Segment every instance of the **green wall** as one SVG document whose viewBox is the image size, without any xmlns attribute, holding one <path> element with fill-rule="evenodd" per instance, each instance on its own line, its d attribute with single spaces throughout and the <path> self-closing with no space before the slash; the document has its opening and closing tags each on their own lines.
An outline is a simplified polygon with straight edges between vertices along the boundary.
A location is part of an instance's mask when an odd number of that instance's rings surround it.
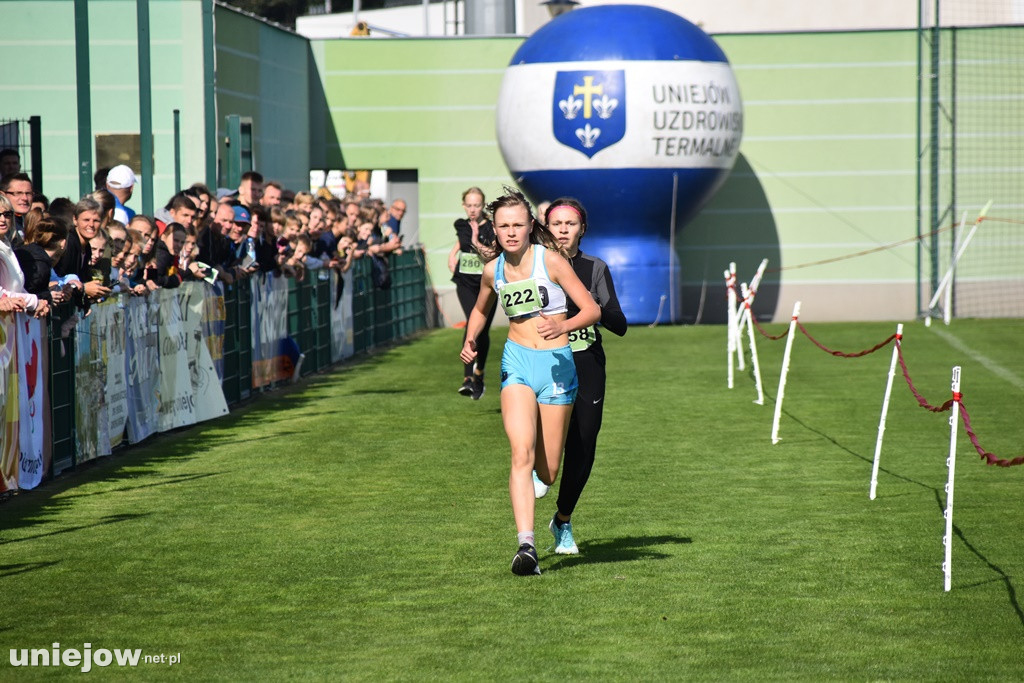
<svg viewBox="0 0 1024 683">
<path fill-rule="evenodd" d="M 233 113 L 253 120 L 253 153 L 256 170 L 290 188 L 303 189 L 309 185 L 310 153 L 310 74 L 309 43 L 302 37 L 218 4 L 215 9 L 216 97 L 218 137 L 218 155 L 221 160 L 221 180 L 226 170 L 225 155 L 226 117 Z"/>
<path fill-rule="evenodd" d="M 78 133 L 74 4 L 71 0 L 0 1 L 5 40 L 0 41 L 0 61 L 6 66 L 0 79 L 0 116 L 7 118 L 41 117 L 45 193 L 50 197 L 63 196 L 78 198 Z M 181 110 L 182 181 L 204 178 L 201 2 L 197 0 L 150 0 L 152 102 L 155 173 L 153 181 L 155 206 L 160 206 L 174 190 L 173 109 Z M 135 3 L 115 0 L 92 0 L 88 1 L 92 134 L 139 133 L 137 30 Z M 141 209 L 141 193 L 137 192 L 130 205 Z"/>
<path fill-rule="evenodd" d="M 752 35 L 716 36 L 731 62 L 743 95 L 746 127 L 741 148 L 742 159 L 727 184 L 680 237 L 686 312 L 695 313 L 700 291 L 713 291 L 729 261 L 737 261 L 740 280 L 750 278 L 761 259 L 768 256 L 770 269 L 763 292 L 776 298 L 776 317 L 786 319 L 797 299 L 810 319 L 906 319 L 916 315 L 917 256 L 914 243 L 854 258 L 809 266 L 916 236 L 916 34 L 912 31 Z M 711 317 L 721 308 L 716 290 Z"/>
<path fill-rule="evenodd" d="M 470 186 L 480 186 L 490 199 L 498 195 L 503 184 L 512 182 L 500 154 L 495 137 L 495 108 L 504 68 L 522 40 L 517 38 L 490 38 L 486 39 L 396 39 L 382 40 L 348 39 L 311 42 L 326 108 L 313 135 L 324 146 L 324 165 L 330 168 L 417 169 L 419 182 L 419 234 L 429 253 L 428 263 L 435 287 L 442 293 L 446 315 L 454 318 L 458 309 L 448 278 L 447 255 L 454 241 L 453 220 L 464 215 L 461 206 L 461 193 Z"/>
<path fill-rule="evenodd" d="M 250 116 L 254 119 L 254 154 L 258 170 L 292 188 L 308 185 L 309 155 L 309 44 L 304 38 L 218 4 L 215 9 L 216 111 L 218 145 L 223 157 L 224 121 L 227 114 Z M 45 193 L 52 198 L 58 196 L 78 197 L 78 133 L 74 4 L 71 0 L 0 1 L 0 14 L 6 38 L 0 41 L 0 61 L 7 66 L 0 74 L 0 118 L 41 117 Z M 174 192 L 173 109 L 180 110 L 182 185 L 206 180 L 206 128 L 204 122 L 202 0 L 150 0 L 152 102 L 154 143 L 154 206 L 161 207 Z M 88 1 L 92 135 L 140 132 L 136 3 L 124 0 L 92 0 Z M 141 193 L 137 191 L 129 205 L 141 209 Z"/>
</svg>

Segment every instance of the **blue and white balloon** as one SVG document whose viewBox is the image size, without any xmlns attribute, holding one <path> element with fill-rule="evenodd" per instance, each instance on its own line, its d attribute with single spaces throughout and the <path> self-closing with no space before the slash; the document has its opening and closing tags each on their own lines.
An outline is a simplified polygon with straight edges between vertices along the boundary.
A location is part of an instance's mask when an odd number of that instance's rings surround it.
<svg viewBox="0 0 1024 683">
<path fill-rule="evenodd" d="M 497 110 L 497 133 L 502 154 L 514 178 L 533 201 L 539 202 L 565 195 L 577 197 L 587 207 L 590 225 L 582 248 L 604 259 L 611 268 L 625 313 L 633 323 L 674 320 L 679 316 L 679 266 L 673 248 L 673 233 L 691 219 L 725 180 L 738 154 L 744 124 L 739 89 L 725 54 L 708 35 L 678 15 L 656 8 L 634 5 L 609 5 L 575 10 L 552 20 L 527 40 L 513 56 L 502 83 Z"/>
</svg>

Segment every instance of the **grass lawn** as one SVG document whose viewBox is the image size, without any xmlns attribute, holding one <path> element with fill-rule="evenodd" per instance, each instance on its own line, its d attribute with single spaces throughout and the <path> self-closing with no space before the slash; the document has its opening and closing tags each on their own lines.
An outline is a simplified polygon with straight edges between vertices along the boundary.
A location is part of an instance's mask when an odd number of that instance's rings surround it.
<svg viewBox="0 0 1024 683">
<path fill-rule="evenodd" d="M 507 494 L 508 450 L 500 419 L 497 376 L 503 330 L 495 330 L 487 394 L 477 403 L 458 395 L 460 330 L 443 330 L 258 400 L 217 421 L 162 437 L 0 504 L 0 641 L 4 648 L 139 649 L 148 656 L 180 654 L 180 663 L 143 663 L 127 671 L 113 665 L 93 674 L 194 679 L 376 679 L 1019 680 L 1024 678 L 1024 535 L 1016 528 L 1024 508 L 1024 468 L 986 467 L 959 430 L 952 592 L 944 593 L 942 572 L 948 417 L 921 410 L 899 374 L 894 387 L 876 500 L 868 500 L 869 476 L 891 348 L 860 359 L 837 359 L 796 338 L 778 445 L 769 439 L 783 343 L 758 340 L 768 400 L 757 407 L 752 378 L 738 375 L 736 389 L 726 389 L 724 327 L 638 327 L 605 342 L 609 358 L 607 407 L 594 473 L 573 519 L 580 556 L 554 556 L 546 527 L 558 489 L 537 503 L 541 577 L 515 577 L 508 568 L 517 543 Z M 963 365 L 963 397 L 983 447 L 1005 458 L 1024 453 L 1023 321 L 957 321 L 949 329 L 907 325 L 903 348 L 914 384 L 934 404 L 949 398 L 950 367 Z M 895 324 L 806 324 L 809 331 L 829 347 L 857 352 L 892 334 Z M 14 668 L 0 650 L 0 679 L 17 680 L 75 674 L 76 667 Z"/>
</svg>

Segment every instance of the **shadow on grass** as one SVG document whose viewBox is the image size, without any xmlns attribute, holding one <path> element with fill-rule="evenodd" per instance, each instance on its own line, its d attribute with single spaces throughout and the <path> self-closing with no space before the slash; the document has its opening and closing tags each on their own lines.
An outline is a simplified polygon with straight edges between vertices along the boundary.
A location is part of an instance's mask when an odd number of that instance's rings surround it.
<svg viewBox="0 0 1024 683">
<path fill-rule="evenodd" d="M 836 439 L 825 432 L 811 426 L 785 409 L 783 409 L 782 413 L 808 431 L 817 435 L 828 441 L 839 449 L 869 464 L 873 464 L 874 460 L 873 454 L 869 457 L 857 452 L 850 448 L 840 443 Z M 927 484 L 897 473 L 891 470 L 885 468 L 880 465 L 878 471 L 887 474 L 893 477 L 916 485 L 931 491 L 937 491 L 936 487 Z"/>
<path fill-rule="evenodd" d="M 382 394 L 386 395 L 406 393 L 410 393 L 410 389 L 396 388 L 386 388 L 382 389 L 373 389 L 353 390 L 342 394 L 343 396 L 366 395 Z"/>
<path fill-rule="evenodd" d="M 212 472 L 208 473 L 204 473 L 173 475 L 168 476 L 162 481 L 132 486 L 127 486 L 85 493 L 78 493 L 62 496 L 62 500 L 96 496 L 168 485 L 193 481 L 226 474 L 228 472 Z"/>
<path fill-rule="evenodd" d="M 0 545 L 5 545 L 54 536 L 107 525 L 133 520 L 149 516 L 150 513 L 141 513 L 137 514 L 125 514 L 111 515 L 103 518 L 98 522 L 59 529 L 51 532 L 42 533 L 15 539 L 4 540 L 0 540 Z"/>
<path fill-rule="evenodd" d="M 271 435 L 238 440 L 237 433 L 221 434 L 219 430 L 231 432 L 240 428 L 244 434 L 246 422 L 266 423 L 286 421 L 294 418 L 281 416 L 281 410 L 321 405 L 325 397 L 337 395 L 337 388 L 387 362 L 387 354 L 402 343 L 382 346 L 305 377 L 298 382 L 278 385 L 272 390 L 253 390 L 251 397 L 230 407 L 231 412 L 221 417 L 167 432 L 157 433 L 136 444 L 118 447 L 113 454 L 84 462 L 55 478 L 46 480 L 36 489 L 17 492 L 0 500 L 0 531 L 57 524 L 56 519 L 73 504 L 74 499 L 173 484 L 184 484 L 227 473 L 211 472 L 166 476 L 153 464 L 170 461 L 181 463 L 199 457 L 210 448 L 222 444 L 266 441 L 293 436 L 304 432 L 278 431 Z M 143 515 L 116 515 L 91 525 L 75 526 L 16 539 L 0 540 L 0 545 L 67 533 L 95 526 L 126 521 Z M 84 484 L 113 484 L 112 488 L 86 493 L 62 495 L 66 491 Z M 137 480 L 144 477 L 161 477 L 159 481 L 140 484 Z"/>
<path fill-rule="evenodd" d="M 37 570 L 51 567 L 59 563 L 58 561 L 52 561 L 48 562 L 39 562 L 19 563 L 7 565 L 0 565 L 0 579 Z"/>
<path fill-rule="evenodd" d="M 953 524 L 953 533 L 958 537 L 965 547 L 997 574 L 997 578 L 993 580 L 1002 582 L 1005 586 L 1010 604 L 1022 626 L 1024 626 L 1024 613 L 1010 577 L 1001 568 L 990 561 L 982 552 L 969 542 L 959 527 Z M 868 463 L 874 463 L 874 457 L 869 458 L 845 446 L 828 434 L 809 425 L 791 413 L 783 409 L 783 413 L 805 429 L 823 438 L 842 450 Z M 932 491 L 934 495 L 940 511 L 944 511 L 945 503 L 940 489 L 880 467 L 879 471 L 894 477 Z M 964 587 L 971 587 L 988 583 L 987 581 Z"/>
<path fill-rule="evenodd" d="M 581 555 L 557 556 L 558 560 L 552 565 L 546 568 L 545 571 L 556 571 L 573 567 L 582 564 L 607 563 L 669 558 L 670 554 L 654 549 L 654 547 L 672 544 L 692 544 L 692 538 L 671 535 L 631 537 L 612 539 L 601 539 L 580 543 Z"/>
<path fill-rule="evenodd" d="M 971 552 L 997 575 L 996 581 L 1002 582 L 1006 590 L 1010 604 L 1022 626 L 1024 626 L 1024 613 L 1017 596 L 1016 590 L 1009 576 L 998 566 L 993 563 L 966 538 L 960 528 L 954 523 L 952 527 L 953 533 L 964 545 Z M 944 510 L 946 504 L 937 490 L 935 496 L 939 509 Z M 963 587 L 971 587 L 989 582 L 982 582 Z"/>
</svg>

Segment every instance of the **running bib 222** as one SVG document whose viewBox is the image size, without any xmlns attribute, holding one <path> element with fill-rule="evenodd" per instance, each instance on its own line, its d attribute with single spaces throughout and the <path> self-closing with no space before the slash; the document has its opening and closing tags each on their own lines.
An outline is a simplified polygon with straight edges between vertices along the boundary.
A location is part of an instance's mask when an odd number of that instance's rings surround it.
<svg viewBox="0 0 1024 683">
<path fill-rule="evenodd" d="M 516 282 L 506 282 L 499 292 L 499 299 L 506 314 L 509 318 L 513 318 L 538 312 L 542 309 L 543 305 L 538 287 L 535 279 L 529 277 L 528 279 Z"/>
</svg>

